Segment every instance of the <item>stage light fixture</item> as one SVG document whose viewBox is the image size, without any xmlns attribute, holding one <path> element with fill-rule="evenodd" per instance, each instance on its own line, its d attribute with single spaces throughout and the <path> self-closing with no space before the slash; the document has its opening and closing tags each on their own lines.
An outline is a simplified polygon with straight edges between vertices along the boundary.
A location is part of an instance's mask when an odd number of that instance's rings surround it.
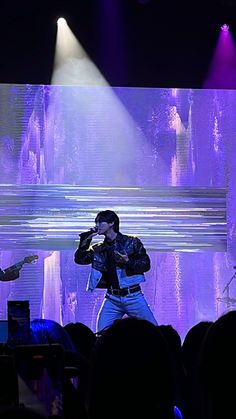
<svg viewBox="0 0 236 419">
<path fill-rule="evenodd" d="M 222 31 L 227 32 L 229 31 L 229 25 L 227 25 L 226 23 L 222 25 L 221 28 Z"/>
<path fill-rule="evenodd" d="M 57 36 L 53 70 L 51 80 L 51 84 L 64 85 L 106 85 L 108 84 L 98 69 L 92 61 L 78 40 L 73 33 L 66 20 L 63 16 L 57 19 Z"/>
<path fill-rule="evenodd" d="M 63 25 L 67 24 L 66 19 L 62 17 L 60 17 L 59 19 L 58 17 L 57 24 L 59 25 Z"/>
</svg>

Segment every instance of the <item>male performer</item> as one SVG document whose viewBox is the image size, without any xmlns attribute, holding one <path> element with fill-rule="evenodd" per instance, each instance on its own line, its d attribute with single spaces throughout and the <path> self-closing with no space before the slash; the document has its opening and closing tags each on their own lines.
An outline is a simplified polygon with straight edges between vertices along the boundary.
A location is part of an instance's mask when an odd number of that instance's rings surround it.
<svg viewBox="0 0 236 419">
<path fill-rule="evenodd" d="M 119 232 L 119 218 L 116 213 L 110 210 L 106 210 L 98 213 L 95 219 L 95 223 L 96 227 L 87 232 L 81 234 L 79 246 L 75 253 L 74 257 L 75 263 L 83 265 L 92 264 L 91 272 L 89 277 L 87 289 L 92 291 L 96 288 L 108 288 L 103 302 L 98 314 L 97 325 L 97 332 L 100 332 L 111 325 L 114 321 L 122 318 L 125 314 L 132 317 L 136 317 L 147 320 L 156 325 L 157 322 L 141 290 L 140 283 L 145 281 L 144 273 L 150 269 L 150 259 L 142 243 L 139 238 L 125 235 Z M 103 241 L 91 246 L 90 245 L 92 239 L 96 234 L 105 236 Z"/>
</svg>

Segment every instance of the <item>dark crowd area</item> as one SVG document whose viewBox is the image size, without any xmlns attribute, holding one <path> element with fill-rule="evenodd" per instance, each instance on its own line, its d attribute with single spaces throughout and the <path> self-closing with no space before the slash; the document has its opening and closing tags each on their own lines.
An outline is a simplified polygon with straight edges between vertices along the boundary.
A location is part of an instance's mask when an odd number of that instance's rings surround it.
<svg viewBox="0 0 236 419">
<path fill-rule="evenodd" d="M 31 320 L 27 331 L 23 325 L 11 329 L 11 339 L 1 345 L 0 368 L 0 418 L 57 418 L 70 419 L 125 418 L 150 417 L 164 419 L 178 418 L 189 419 L 218 419 L 234 417 L 234 389 L 230 379 L 235 375 L 236 325 L 236 311 L 232 310 L 224 314 L 215 321 L 201 321 L 191 327 L 182 341 L 177 331 L 170 325 L 155 325 L 146 320 L 128 317 L 119 320 L 97 334 L 83 323 L 72 323 L 62 326 L 55 321 L 44 319 Z"/>
</svg>

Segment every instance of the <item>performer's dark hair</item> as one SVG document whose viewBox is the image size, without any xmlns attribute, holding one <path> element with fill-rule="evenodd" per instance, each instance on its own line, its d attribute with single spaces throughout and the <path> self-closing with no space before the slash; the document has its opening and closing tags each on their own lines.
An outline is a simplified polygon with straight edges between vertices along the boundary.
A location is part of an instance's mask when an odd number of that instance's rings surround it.
<svg viewBox="0 0 236 419">
<path fill-rule="evenodd" d="M 114 222 L 113 228 L 115 232 L 119 232 L 119 218 L 115 212 L 110 210 L 105 210 L 98 213 L 95 219 L 95 223 L 104 221 L 108 223 L 110 223 Z"/>
</svg>

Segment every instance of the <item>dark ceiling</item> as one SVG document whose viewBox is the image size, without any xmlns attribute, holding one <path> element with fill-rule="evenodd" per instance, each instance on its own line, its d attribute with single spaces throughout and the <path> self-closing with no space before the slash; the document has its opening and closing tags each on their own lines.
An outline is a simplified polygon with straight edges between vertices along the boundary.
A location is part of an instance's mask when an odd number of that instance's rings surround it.
<svg viewBox="0 0 236 419">
<path fill-rule="evenodd" d="M 75 35 L 108 81 L 112 86 L 165 87 L 201 88 L 208 69 L 218 39 L 220 27 L 223 23 L 229 24 L 232 36 L 236 39 L 236 0 L 93 0 L 62 1 L 58 0 L 23 1 L 2 0 L 0 8 L 1 15 L 0 38 L 1 63 L 0 68 L 0 83 L 50 84 L 55 47 L 57 17 L 64 16 Z"/>
</svg>

